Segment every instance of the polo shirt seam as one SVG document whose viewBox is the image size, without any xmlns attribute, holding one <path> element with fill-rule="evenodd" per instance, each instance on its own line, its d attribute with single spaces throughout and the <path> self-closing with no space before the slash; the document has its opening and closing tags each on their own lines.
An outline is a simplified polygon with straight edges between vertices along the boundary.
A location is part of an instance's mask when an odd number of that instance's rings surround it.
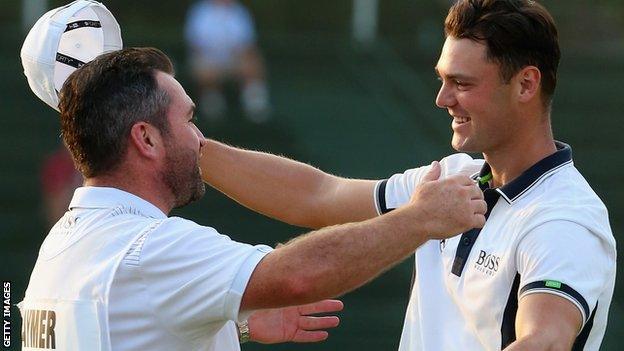
<svg viewBox="0 0 624 351">
<path fill-rule="evenodd" d="M 165 330 L 171 335 L 182 342 L 182 344 L 186 345 L 190 344 L 198 346 L 195 342 L 191 342 L 185 338 L 183 338 L 171 328 L 162 320 L 161 315 L 157 313 L 157 309 L 155 307 L 152 303 L 154 300 L 150 291 L 147 286 L 143 272 L 143 267 L 140 259 L 137 266 L 138 270 L 138 274 L 141 279 L 142 285 L 142 289 L 145 293 L 148 298 L 147 301 L 150 307 L 150 313 L 161 327 Z M 148 232 L 142 250 L 145 246 L 145 243 L 149 240 L 154 231 L 158 229 L 164 222 L 164 220 L 157 225 L 153 227 L 151 231 Z"/>
<path fill-rule="evenodd" d="M 252 256 L 257 255 L 260 250 L 256 247 L 252 246 L 250 251 L 241 262 L 238 266 L 235 273 L 229 283 L 225 298 L 223 300 L 221 308 L 221 315 L 224 320 L 230 320 L 226 312 L 226 304 L 234 293 L 233 291 L 233 285 L 240 271 L 243 266 Z M 262 258 L 260 258 L 252 270 L 250 275 L 245 286 L 245 290 L 248 285 L 251 278 L 254 272 L 258 265 L 264 258 L 269 253 L 265 253 Z M 237 314 L 234 321 L 236 322 L 240 316 L 242 299 L 245 291 L 243 291 L 239 302 Z"/>
<path fill-rule="evenodd" d="M 107 285 L 104 302 L 106 314 L 105 319 L 106 327 L 108 331 L 108 335 L 106 335 L 106 342 L 110 349 L 112 347 L 112 343 L 110 329 L 111 322 L 110 319 L 110 298 L 112 286 L 118 271 L 123 264 L 127 267 L 137 267 L 124 262 L 127 256 L 130 249 L 134 244 L 137 241 L 142 237 L 148 234 L 153 229 L 151 228 L 139 231 L 139 233 L 135 235 L 134 240 L 129 243 L 124 250 L 124 253 L 122 257 L 118 259 L 115 269 L 111 271 L 111 275 L 107 281 Z M 152 222 L 149 227 L 153 226 Z M 141 279 L 142 283 L 144 281 Z"/>
</svg>

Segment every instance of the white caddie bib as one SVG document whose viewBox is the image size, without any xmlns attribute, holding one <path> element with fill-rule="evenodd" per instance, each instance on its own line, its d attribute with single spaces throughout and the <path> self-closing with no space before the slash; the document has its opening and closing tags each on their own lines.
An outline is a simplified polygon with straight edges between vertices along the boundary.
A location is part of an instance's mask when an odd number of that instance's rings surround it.
<svg viewBox="0 0 624 351">
<path fill-rule="evenodd" d="M 107 351 L 111 349 L 108 321 L 108 298 L 111 284 L 116 271 L 121 261 L 133 242 L 147 231 L 152 231 L 161 221 L 148 218 L 131 227 L 126 224 L 130 221 L 137 223 L 136 215 L 128 215 L 117 209 L 109 211 L 78 209 L 67 212 L 51 230 L 41 248 L 23 301 L 18 304 L 23 319 L 22 332 L 22 347 L 24 351 L 48 349 L 71 350 Z M 128 221 L 124 220 L 124 216 L 128 216 Z"/>
</svg>

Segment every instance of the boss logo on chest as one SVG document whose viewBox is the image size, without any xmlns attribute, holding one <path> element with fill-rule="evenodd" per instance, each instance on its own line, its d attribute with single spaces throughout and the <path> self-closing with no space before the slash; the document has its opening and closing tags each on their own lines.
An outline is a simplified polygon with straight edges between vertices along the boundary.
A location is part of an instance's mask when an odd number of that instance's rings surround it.
<svg viewBox="0 0 624 351">
<path fill-rule="evenodd" d="M 474 264 L 474 269 L 487 275 L 492 276 L 498 271 L 501 259 L 501 257 L 487 252 L 481 249 Z"/>
</svg>

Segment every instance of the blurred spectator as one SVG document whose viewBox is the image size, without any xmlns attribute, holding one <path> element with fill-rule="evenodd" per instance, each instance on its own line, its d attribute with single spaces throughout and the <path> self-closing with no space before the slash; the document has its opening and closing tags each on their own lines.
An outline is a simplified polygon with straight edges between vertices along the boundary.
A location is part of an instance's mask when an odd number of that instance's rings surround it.
<svg viewBox="0 0 624 351">
<path fill-rule="evenodd" d="M 82 185 L 82 175 L 76 170 L 70 154 L 63 145 L 51 154 L 47 156 L 43 163 L 41 171 L 41 183 L 45 220 L 49 227 L 52 227 L 67 210 L 75 189 Z"/>
<path fill-rule="evenodd" d="M 226 102 L 222 92 L 222 85 L 228 80 L 232 80 L 240 84 L 240 103 L 247 117 L 256 123 L 265 122 L 269 117 L 269 102 L 268 91 L 265 79 L 265 69 L 255 41 L 255 34 L 253 20 L 246 8 L 235 0 L 202 0 L 192 5 L 188 12 L 185 32 L 186 40 L 190 50 L 190 63 L 192 72 L 200 91 L 199 112 L 212 120 L 222 117 L 226 109 Z"/>
</svg>

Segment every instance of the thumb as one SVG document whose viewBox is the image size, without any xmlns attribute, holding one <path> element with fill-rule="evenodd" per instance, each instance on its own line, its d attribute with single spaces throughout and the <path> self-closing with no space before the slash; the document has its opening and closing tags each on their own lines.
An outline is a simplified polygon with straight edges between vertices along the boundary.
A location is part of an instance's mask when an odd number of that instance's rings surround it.
<svg viewBox="0 0 624 351">
<path fill-rule="evenodd" d="M 441 167 L 438 161 L 433 161 L 428 171 L 424 176 L 422 180 L 424 182 L 433 181 L 438 180 L 441 174 Z"/>
</svg>

